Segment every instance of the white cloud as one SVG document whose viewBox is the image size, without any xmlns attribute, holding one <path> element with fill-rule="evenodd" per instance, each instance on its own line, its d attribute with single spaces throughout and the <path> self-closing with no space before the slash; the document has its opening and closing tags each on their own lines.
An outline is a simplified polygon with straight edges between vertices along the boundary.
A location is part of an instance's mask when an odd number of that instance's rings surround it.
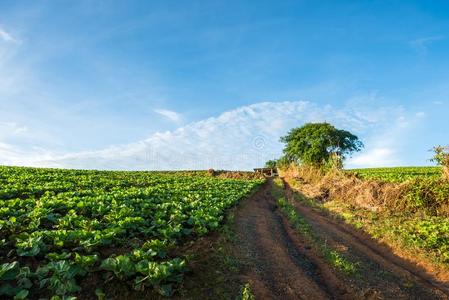
<svg viewBox="0 0 449 300">
<path fill-rule="evenodd" d="M 7 133 L 13 134 L 15 135 L 23 133 L 28 131 L 28 127 L 12 122 L 0 122 L 0 132 L 5 131 L 7 131 Z"/>
<path fill-rule="evenodd" d="M 174 111 L 169 110 L 165 109 L 154 109 L 154 112 L 161 115 L 171 121 L 176 123 L 181 121 L 182 118 L 180 114 Z"/>
<path fill-rule="evenodd" d="M 417 116 L 415 117 L 422 118 L 426 117 L 426 113 L 421 111 L 422 112 L 417 112 L 415 115 Z"/>
<path fill-rule="evenodd" d="M 353 107 L 336 108 L 331 106 L 322 107 L 310 102 L 297 101 L 295 102 L 264 102 L 238 108 L 204 120 L 181 127 L 176 130 L 156 133 L 144 140 L 130 144 L 110 147 L 102 150 L 63 154 L 56 154 L 41 149 L 37 151 L 25 151 L 5 145 L 0 150 L 0 163 L 5 164 L 94 169 L 162 170 L 167 169 L 234 169 L 247 170 L 261 165 L 267 160 L 281 155 L 283 145 L 279 141 L 279 137 L 287 133 L 290 128 L 302 125 L 307 122 L 318 122 L 327 121 L 339 127 L 353 131 L 363 139 L 367 141 L 370 151 L 365 152 L 349 161 L 351 166 L 371 166 L 374 162 L 379 165 L 398 163 L 395 151 L 389 149 L 396 147 L 401 136 L 408 127 L 409 122 L 405 119 L 401 108 L 389 107 L 357 109 Z M 391 131 L 391 127 L 397 127 L 397 131 Z M 377 143 L 372 141 L 382 141 Z"/>
<path fill-rule="evenodd" d="M 445 36 L 441 35 L 436 35 L 438 36 L 432 36 L 421 38 L 419 38 L 409 42 L 412 48 L 421 53 L 425 53 L 427 50 L 429 45 L 434 42 L 445 39 Z"/>
<path fill-rule="evenodd" d="M 376 147 L 361 154 L 349 160 L 349 165 L 353 167 L 377 167 L 398 166 L 399 160 L 395 156 L 397 155 L 393 149 L 385 147 Z"/>
<path fill-rule="evenodd" d="M 16 136 L 24 133 L 28 131 L 28 127 L 24 126 L 25 125 L 20 125 L 14 122 L 0 122 L 0 137 L 9 136 Z"/>
<path fill-rule="evenodd" d="M 0 40 L 3 40 L 4 42 L 13 43 L 17 43 L 20 41 L 11 35 L 13 34 L 11 34 L 2 28 L 0 26 Z"/>
<path fill-rule="evenodd" d="M 400 109 L 395 118 L 393 113 L 390 120 L 386 115 L 386 119 L 381 122 L 384 122 L 384 126 L 380 128 L 380 131 L 369 134 L 365 136 L 365 149 L 367 150 L 355 155 L 346 162 L 346 167 L 351 168 L 376 167 L 383 167 L 400 166 L 406 164 L 401 153 L 408 150 L 405 145 L 409 137 L 408 135 L 413 132 L 414 127 L 425 115 L 424 111 L 413 114 L 409 114 Z"/>
<path fill-rule="evenodd" d="M 46 161 L 54 159 L 56 156 L 52 153 L 43 149 L 36 148 L 25 150 L 15 146 L 8 144 L 0 142 L 0 164 L 3 165 L 28 166 L 48 166 L 44 164 L 38 162 L 47 160 Z"/>
</svg>

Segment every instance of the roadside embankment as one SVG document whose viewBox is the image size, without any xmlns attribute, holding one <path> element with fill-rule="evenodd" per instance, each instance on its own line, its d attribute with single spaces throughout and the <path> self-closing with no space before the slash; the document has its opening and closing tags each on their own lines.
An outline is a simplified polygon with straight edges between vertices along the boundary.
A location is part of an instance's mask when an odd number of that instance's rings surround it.
<svg viewBox="0 0 449 300">
<path fill-rule="evenodd" d="M 298 200 L 317 211 L 321 213 L 348 224 L 389 247 L 392 253 L 403 258 L 420 267 L 428 274 L 440 282 L 449 282 L 449 222 L 448 218 L 449 192 L 448 184 L 441 179 L 418 178 L 402 182 L 385 182 L 374 180 L 365 180 L 348 173 L 335 171 L 325 174 L 318 170 L 311 168 L 290 168 L 281 172 L 286 182 L 296 193 Z"/>
</svg>

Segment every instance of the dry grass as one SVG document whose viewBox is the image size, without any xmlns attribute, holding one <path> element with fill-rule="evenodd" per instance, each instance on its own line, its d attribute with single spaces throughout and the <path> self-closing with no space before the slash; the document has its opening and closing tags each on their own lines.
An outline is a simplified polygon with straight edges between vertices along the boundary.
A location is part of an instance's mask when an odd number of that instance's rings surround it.
<svg viewBox="0 0 449 300">
<path fill-rule="evenodd" d="M 293 179 L 301 185 L 301 190 L 309 197 L 313 198 L 322 203 L 332 199 L 337 199 L 343 202 L 374 211 L 380 210 L 384 208 L 392 209 L 395 208 L 403 208 L 404 202 L 402 199 L 409 186 L 408 182 L 400 184 L 379 182 L 374 180 L 363 180 L 358 178 L 353 175 L 347 174 L 337 170 L 332 171 L 325 174 L 320 170 L 312 167 L 300 167 L 292 166 L 287 169 L 282 171 L 280 175 L 289 179 Z"/>
<path fill-rule="evenodd" d="M 442 171 L 443 169 L 443 175 L 446 180 L 449 180 L 449 166 L 443 166 Z"/>
</svg>

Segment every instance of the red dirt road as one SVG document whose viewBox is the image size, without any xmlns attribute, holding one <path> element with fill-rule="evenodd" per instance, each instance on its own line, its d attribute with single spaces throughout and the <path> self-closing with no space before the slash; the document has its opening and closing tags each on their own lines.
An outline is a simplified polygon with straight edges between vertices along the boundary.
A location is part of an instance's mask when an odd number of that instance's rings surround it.
<svg viewBox="0 0 449 300">
<path fill-rule="evenodd" d="M 353 230 L 315 211 L 292 199 L 292 191 L 288 186 L 285 192 L 290 203 L 294 204 L 296 211 L 307 220 L 312 227 L 315 234 L 319 235 L 331 247 L 343 250 L 345 257 L 357 264 L 359 271 L 356 276 L 344 275 L 327 264 L 299 234 L 291 228 L 287 220 L 279 210 L 271 193 L 272 182 L 270 181 L 251 198 L 243 202 L 235 215 L 235 227 L 236 237 L 234 253 L 243 266 L 241 276 L 242 282 L 249 282 L 256 299 L 449 299 L 448 287 L 432 280 L 431 276 L 422 274 L 406 262 L 390 253 L 388 249 L 365 237 L 359 235 Z"/>
</svg>

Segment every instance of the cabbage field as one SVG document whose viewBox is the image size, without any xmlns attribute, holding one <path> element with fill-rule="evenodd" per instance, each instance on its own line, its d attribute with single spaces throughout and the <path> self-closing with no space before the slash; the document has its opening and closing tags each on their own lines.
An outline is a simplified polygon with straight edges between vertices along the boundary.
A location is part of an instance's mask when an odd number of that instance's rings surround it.
<svg viewBox="0 0 449 300">
<path fill-rule="evenodd" d="M 206 172 L 127 172 L 70 170 L 0 167 L 0 297 L 66 299 L 79 295 L 83 281 L 95 275 L 103 282 L 118 280 L 126 283 L 135 290 L 153 289 L 164 295 L 170 295 L 182 280 L 186 267 L 186 257 L 177 250 L 178 246 L 219 227 L 227 209 L 249 194 L 263 181 L 259 179 L 230 179 L 208 176 Z M 99 299 L 104 299 L 104 291 L 100 288 L 95 291 Z"/>
<path fill-rule="evenodd" d="M 373 179 L 382 181 L 387 182 L 402 182 L 413 179 L 426 177 L 427 178 L 441 178 L 441 167 L 391 167 L 389 168 L 375 168 L 353 169 L 348 171 L 355 174 L 359 177 L 363 179 Z"/>
</svg>

